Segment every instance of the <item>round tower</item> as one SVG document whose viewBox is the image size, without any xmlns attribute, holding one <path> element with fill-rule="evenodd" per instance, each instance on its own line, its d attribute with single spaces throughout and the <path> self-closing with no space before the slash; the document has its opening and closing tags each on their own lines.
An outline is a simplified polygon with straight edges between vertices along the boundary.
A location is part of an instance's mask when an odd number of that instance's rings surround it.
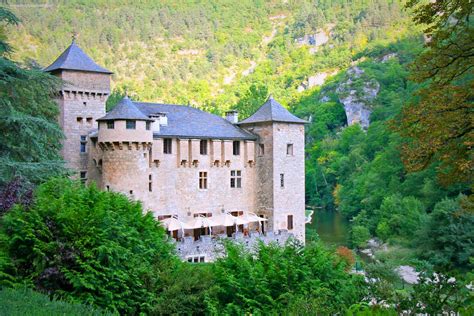
<svg viewBox="0 0 474 316">
<path fill-rule="evenodd" d="M 134 198 L 138 199 L 148 191 L 149 175 L 148 171 L 150 163 L 151 148 L 153 140 L 152 120 L 141 112 L 128 97 L 124 97 L 117 105 L 114 109 L 98 120 L 99 126 L 97 143 L 98 142 L 99 150 L 97 160 L 97 166 L 101 172 L 101 178 L 98 184 L 104 189 L 124 193 Z"/>
</svg>

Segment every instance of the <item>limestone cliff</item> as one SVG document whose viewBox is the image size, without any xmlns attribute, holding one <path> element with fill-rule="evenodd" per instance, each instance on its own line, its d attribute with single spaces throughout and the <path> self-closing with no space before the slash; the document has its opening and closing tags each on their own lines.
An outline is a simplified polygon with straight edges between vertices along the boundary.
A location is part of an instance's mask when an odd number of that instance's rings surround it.
<svg viewBox="0 0 474 316">
<path fill-rule="evenodd" d="M 380 88 L 380 84 L 376 80 L 367 78 L 365 75 L 364 70 L 356 66 L 352 66 L 347 72 L 347 79 L 338 85 L 336 92 L 340 101 L 344 106 L 347 118 L 347 124 L 352 125 L 357 123 L 360 124 L 363 129 L 367 129 L 370 123 L 370 115 L 372 111 L 372 104 L 378 93 Z"/>
</svg>

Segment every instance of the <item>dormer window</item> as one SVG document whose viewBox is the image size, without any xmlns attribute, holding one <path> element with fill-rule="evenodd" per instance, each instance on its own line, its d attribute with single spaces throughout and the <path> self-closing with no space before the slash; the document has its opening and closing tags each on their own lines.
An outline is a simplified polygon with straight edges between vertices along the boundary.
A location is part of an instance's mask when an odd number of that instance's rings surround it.
<svg viewBox="0 0 474 316">
<path fill-rule="evenodd" d="M 114 129 L 114 121 L 108 121 L 107 124 L 107 129 Z"/>
<path fill-rule="evenodd" d="M 159 125 L 163 126 L 167 126 L 168 125 L 168 121 L 167 114 L 162 112 L 156 112 L 158 113 L 154 113 L 148 116 L 151 118 L 156 120 L 159 124 Z"/>
<path fill-rule="evenodd" d="M 126 123 L 126 129 L 136 129 L 136 121 L 134 120 L 127 120 Z"/>
</svg>

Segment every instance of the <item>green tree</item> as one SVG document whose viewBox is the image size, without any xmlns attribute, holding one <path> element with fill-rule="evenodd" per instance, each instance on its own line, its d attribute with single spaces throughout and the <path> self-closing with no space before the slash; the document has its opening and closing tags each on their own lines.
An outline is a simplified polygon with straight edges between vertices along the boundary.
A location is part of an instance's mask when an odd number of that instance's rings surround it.
<svg viewBox="0 0 474 316">
<path fill-rule="evenodd" d="M 418 0 L 412 0 L 407 2 L 407 7 L 414 9 L 414 18 L 415 22 L 425 27 L 425 32 L 429 39 L 426 45 L 426 49 L 414 62 L 412 66 L 413 79 L 426 85 L 416 93 L 417 99 L 404 109 L 399 130 L 407 138 L 403 148 L 404 162 L 407 168 L 412 171 L 422 170 L 431 164 L 439 161 L 439 177 L 446 184 L 468 181 L 472 184 L 474 165 L 474 158 L 472 152 L 472 145 L 474 141 L 473 111 L 474 89 L 474 29 L 472 19 L 474 3 L 468 0 L 454 1 L 444 0 L 432 2 L 426 2 Z"/>
<path fill-rule="evenodd" d="M 57 123 L 58 107 L 52 97 L 60 90 L 61 82 L 58 78 L 44 72 L 32 64 L 26 66 L 13 62 L 8 58 L 12 48 L 5 42 L 5 24 L 15 24 L 19 22 L 12 13 L 4 8 L 0 7 L 0 132 L 1 136 L 0 147 L 0 187 L 17 175 L 33 182 L 37 182 L 51 176 L 63 172 L 62 163 L 59 153 L 61 146 L 62 132 Z"/>
<path fill-rule="evenodd" d="M 437 203 L 432 213 L 430 214 L 428 222 L 421 235 L 419 244 L 421 256 L 434 263 L 437 267 L 445 270 L 448 269 L 458 268 L 469 271 L 473 269 L 474 248 L 472 244 L 474 229 L 474 204 L 465 196 L 460 196 L 456 199 L 446 199 Z"/>
<path fill-rule="evenodd" d="M 150 213 L 143 215 L 141 205 L 118 193 L 102 192 L 93 186 L 87 187 L 67 179 L 54 179 L 38 186 L 34 203 L 29 207 L 17 205 L 0 219 L 0 262 L 1 280 L 3 284 L 22 283 L 54 296 L 97 306 L 109 310 L 129 314 L 152 311 L 157 296 L 163 286 L 162 275 L 167 275 L 177 261 L 163 229 Z"/>
<path fill-rule="evenodd" d="M 242 119 L 248 117 L 254 113 L 260 106 L 264 104 L 268 96 L 268 90 L 267 86 L 263 85 L 258 85 L 252 84 L 246 92 L 240 97 L 239 101 L 235 104 L 234 109 L 239 111 L 239 114 Z"/>
</svg>

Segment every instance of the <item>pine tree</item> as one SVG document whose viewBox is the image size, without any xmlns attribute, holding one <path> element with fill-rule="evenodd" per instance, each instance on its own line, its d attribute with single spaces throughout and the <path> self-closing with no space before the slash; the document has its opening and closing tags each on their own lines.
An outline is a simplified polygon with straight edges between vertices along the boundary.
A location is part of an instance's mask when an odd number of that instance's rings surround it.
<svg viewBox="0 0 474 316">
<path fill-rule="evenodd" d="M 4 8 L 0 8 L 0 149 L 0 186 L 4 184 L 16 176 L 22 177 L 31 182 L 37 182 L 47 177 L 63 172 L 63 165 L 59 154 L 62 132 L 57 122 L 58 108 L 52 96 L 60 90 L 61 80 L 43 71 L 30 62 L 30 65 L 22 65 L 10 59 L 12 49 L 6 41 L 7 27 L 17 25 L 19 21 L 14 14 Z"/>
</svg>

